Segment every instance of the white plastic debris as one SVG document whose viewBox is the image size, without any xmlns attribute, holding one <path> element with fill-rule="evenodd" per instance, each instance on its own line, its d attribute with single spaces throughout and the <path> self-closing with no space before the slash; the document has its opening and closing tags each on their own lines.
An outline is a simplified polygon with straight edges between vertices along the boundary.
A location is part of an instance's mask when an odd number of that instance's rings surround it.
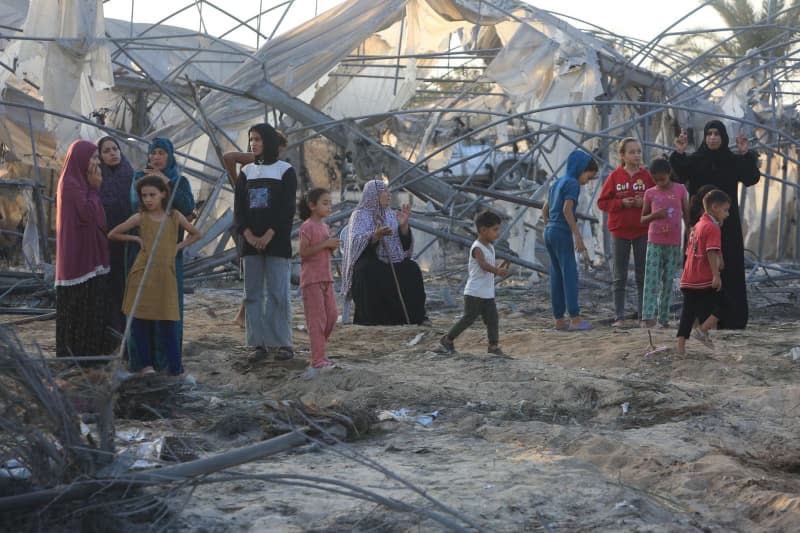
<svg viewBox="0 0 800 533">
<path fill-rule="evenodd" d="M 126 443 L 137 442 L 144 440 L 146 436 L 145 431 L 141 429 L 135 429 L 122 430 L 116 432 L 116 438 Z"/>
<path fill-rule="evenodd" d="M 414 346 L 416 345 L 424 338 L 425 334 L 424 332 L 417 334 L 414 338 L 407 343 L 408 346 Z"/>
<path fill-rule="evenodd" d="M 437 410 L 428 414 L 413 416 L 409 414 L 409 410 L 406 408 L 402 408 L 395 410 L 383 410 L 378 413 L 378 417 L 379 421 L 392 420 L 400 422 L 418 423 L 424 427 L 429 427 L 439 415 L 439 411 Z"/>
<path fill-rule="evenodd" d="M 159 465 L 164 441 L 163 436 L 152 441 L 138 442 L 128 447 L 125 451 L 131 455 L 136 459 L 131 466 L 132 470 L 151 468 Z"/>
<path fill-rule="evenodd" d="M 792 348 L 790 352 L 792 362 L 800 362 L 800 346 L 797 346 Z"/>
</svg>

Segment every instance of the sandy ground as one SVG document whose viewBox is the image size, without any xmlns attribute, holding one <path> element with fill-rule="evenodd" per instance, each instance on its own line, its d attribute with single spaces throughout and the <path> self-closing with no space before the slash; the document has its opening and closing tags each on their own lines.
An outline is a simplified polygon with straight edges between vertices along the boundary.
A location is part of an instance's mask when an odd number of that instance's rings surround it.
<svg viewBox="0 0 800 533">
<path fill-rule="evenodd" d="M 242 331 L 231 322 L 241 296 L 237 289 L 204 287 L 187 296 L 184 363 L 199 382 L 192 392 L 195 407 L 162 421 L 119 420 L 120 427 L 144 428 L 152 435 L 173 431 L 206 436 L 216 453 L 261 439 L 258 427 L 223 438 L 208 431 L 213 422 L 235 413 L 261 413 L 266 399 L 291 399 L 322 407 L 351 406 L 373 411 L 407 408 L 412 415 L 441 412 L 430 426 L 394 421 L 377 422 L 365 436 L 348 444 L 350 450 L 378 462 L 489 531 L 800 531 L 800 365 L 787 356 L 800 342 L 800 309 L 794 301 L 776 299 L 753 306 L 751 328 L 742 332 L 714 332 L 714 351 L 690 340 L 685 357 L 668 350 L 644 358 L 649 342 L 646 330 L 612 328 L 599 322 L 610 316 L 608 292 L 583 292 L 586 315 L 598 323 L 593 332 L 569 333 L 551 331 L 547 300 L 541 289 L 501 288 L 498 295 L 501 313 L 501 345 L 512 358 L 488 356 L 483 325 L 475 325 L 456 341 L 459 354 L 448 357 L 434 352 L 438 339 L 460 314 L 432 295 L 430 304 L 433 327 L 369 328 L 349 325 L 336 328 L 329 353 L 342 366 L 309 379 L 303 376 L 308 344 L 300 307 L 295 305 L 295 343 L 302 361 L 249 363 Z M 374 504 L 311 489 L 244 480 L 198 487 L 181 517 L 180 526 L 197 531 L 437 531 L 443 528 L 417 516 L 387 510 Z M 312 448 L 244 465 L 238 472 L 303 474 L 344 480 L 410 503 L 422 504 L 422 499 L 381 474 L 336 453 Z M 38 342 L 46 352 L 53 349 L 54 322 L 23 324 L 18 330 L 25 342 Z M 673 347 L 675 330 L 652 330 L 654 344 Z M 425 335 L 417 345 L 407 344 L 419 334 Z"/>
</svg>

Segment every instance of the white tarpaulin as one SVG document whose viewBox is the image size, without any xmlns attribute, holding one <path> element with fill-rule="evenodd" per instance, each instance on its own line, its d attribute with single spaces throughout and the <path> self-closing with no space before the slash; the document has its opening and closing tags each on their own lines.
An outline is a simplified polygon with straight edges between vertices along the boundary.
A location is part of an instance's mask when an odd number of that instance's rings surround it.
<svg viewBox="0 0 800 533">
<path fill-rule="evenodd" d="M 94 110 L 94 91 L 113 86 L 114 82 L 109 49 L 104 42 L 105 33 L 102 0 L 60 0 L 56 5 L 50 0 L 32 0 L 24 26 L 25 36 L 43 37 L 42 41 L 29 40 L 21 41 L 17 58 L 17 76 L 26 78 L 41 88 L 40 93 L 45 107 L 50 110 L 72 115 L 86 116 Z M 54 131 L 57 139 L 91 138 L 98 135 L 97 130 L 48 115 L 45 119 L 45 126 Z"/>
<path fill-rule="evenodd" d="M 8 85 L 0 105 L 0 140 L 30 163 L 28 111 L 10 104 L 23 102 L 87 119 L 99 108 L 107 108 L 106 123 L 130 132 L 134 118 L 145 133 L 171 136 L 178 149 L 210 162 L 217 162 L 209 137 L 202 132 L 209 125 L 225 148 L 225 137 L 244 145 L 247 127 L 264 119 L 270 107 L 270 90 L 259 91 L 262 102 L 241 95 L 272 83 L 334 120 L 374 114 L 377 118 L 359 124 L 367 134 L 433 170 L 445 165 L 454 150 L 449 141 L 473 129 L 479 134 L 468 142 L 490 146 L 524 133 L 556 132 L 551 141 L 539 150 L 535 165 L 550 178 L 560 173 L 568 153 L 577 146 L 608 153 L 611 166 L 617 163 L 613 138 L 632 135 L 657 145 L 646 149 L 648 157 L 670 149 L 677 125 L 693 130 L 696 142 L 710 112 L 770 122 L 755 100 L 764 77 L 743 77 L 710 95 L 630 63 L 611 43 L 579 30 L 551 14 L 515 0 L 349 0 L 272 39 L 256 51 L 184 28 L 103 20 L 101 0 L 61 0 L 56 11 L 50 2 L 34 0 L 27 17 L 19 14 L 25 0 L 0 0 L 0 14 L 11 13 L 9 25 L 24 25 L 24 37 L 43 37 L 43 41 L 0 42 L 0 61 L 11 66 L 18 61 L 15 75 L 3 68 L 0 80 Z M 779 252 L 773 238 L 758 244 L 764 210 L 767 236 L 796 227 L 796 190 L 773 182 L 764 203 L 763 185 L 747 191 L 744 213 L 747 246 L 774 256 Z M 64 147 L 77 137 L 97 138 L 99 132 L 67 120 L 47 118 L 35 111 L 30 115 L 41 163 L 54 154 L 54 138 Z M 511 244 L 526 259 L 533 258 L 533 230 L 540 212 L 495 203 L 523 221 L 512 229 Z M 592 195 L 598 184 L 585 188 L 580 211 L 598 216 Z M 665 111 L 646 102 L 670 102 L 688 109 Z M 191 89 L 204 90 L 199 110 L 192 100 Z M 774 159 L 770 172 L 783 178 L 783 163 Z M 603 99 L 629 100 L 630 104 L 603 107 Z M 788 164 L 785 178 L 797 181 L 795 166 Z M 727 120 L 732 138 L 739 130 L 736 120 Z M 116 61 L 116 84 L 111 74 L 110 57 Z M 525 114 L 522 119 L 506 120 L 517 113 Z M 427 113 L 426 106 L 447 111 Z M 203 170 L 203 164 L 191 163 L 191 168 Z M 200 82 L 189 89 L 185 80 Z M 205 90 L 202 81 L 217 88 Z M 513 148 L 526 151 L 524 142 Z"/>
</svg>

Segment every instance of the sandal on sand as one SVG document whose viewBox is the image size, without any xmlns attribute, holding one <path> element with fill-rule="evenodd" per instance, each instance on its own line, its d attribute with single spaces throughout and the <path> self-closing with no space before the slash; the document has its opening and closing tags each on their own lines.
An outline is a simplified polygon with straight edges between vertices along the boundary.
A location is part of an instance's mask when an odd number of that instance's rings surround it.
<svg viewBox="0 0 800 533">
<path fill-rule="evenodd" d="M 697 340 L 710 349 L 714 349 L 714 344 L 709 335 L 708 331 L 704 331 L 699 328 L 695 328 L 692 333 L 692 338 Z"/>
<path fill-rule="evenodd" d="M 331 368 L 336 367 L 336 363 L 326 357 L 318 361 L 312 362 L 311 367 L 316 369 Z"/>
<path fill-rule="evenodd" d="M 587 331 L 592 329 L 592 324 L 586 320 L 582 320 L 576 324 L 570 324 L 568 330 L 571 331 Z"/>
<path fill-rule="evenodd" d="M 266 349 L 262 346 L 258 346 L 251 349 L 249 353 L 249 357 L 250 361 L 255 362 L 259 362 L 264 361 L 268 358 L 268 353 Z"/>
<path fill-rule="evenodd" d="M 612 329 L 613 328 L 620 328 L 625 326 L 625 322 L 624 319 L 619 319 L 615 321 L 611 324 Z"/>
<path fill-rule="evenodd" d="M 294 358 L 294 353 L 292 347 L 280 347 L 277 352 L 275 356 L 275 361 L 286 361 L 290 360 Z"/>
</svg>

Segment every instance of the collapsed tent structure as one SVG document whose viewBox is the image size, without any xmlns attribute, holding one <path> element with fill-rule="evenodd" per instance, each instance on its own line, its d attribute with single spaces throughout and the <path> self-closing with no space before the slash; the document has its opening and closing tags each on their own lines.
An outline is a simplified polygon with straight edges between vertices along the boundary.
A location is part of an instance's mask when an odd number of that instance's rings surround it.
<svg viewBox="0 0 800 533">
<path fill-rule="evenodd" d="M 673 36 L 666 32 L 647 44 L 599 29 L 583 30 L 550 13 L 516 0 L 348 0 L 286 32 L 281 24 L 289 10 L 311 2 L 277 2 L 246 20 L 210 2 L 195 0 L 200 16 L 225 16 L 231 19 L 231 31 L 247 27 L 261 46 L 253 50 L 224 37 L 166 25 L 171 17 L 153 25 L 104 18 L 101 0 L 62 0 L 54 17 L 50 3 L 39 0 L 0 0 L 3 24 L 0 37 L 0 143 L 29 171 L 23 179 L 3 184 L 3 190 L 23 190 L 18 225 L 1 230 L 25 236 L 25 258 L 32 265 L 48 261 L 49 206 L 61 155 L 73 139 L 117 135 L 133 162 L 142 162 L 146 139 L 158 134 L 172 137 L 203 209 L 200 219 L 208 237 L 193 250 L 196 262 L 187 266 L 187 274 L 206 275 L 236 257 L 229 236 L 231 194 L 220 160 L 222 151 L 245 147 L 247 127 L 267 119 L 290 135 L 290 158 L 300 170 L 302 186 L 321 183 L 342 194 L 333 222 L 345 221 L 353 192 L 365 180 L 380 176 L 416 197 L 414 226 L 430 237 L 417 250 L 424 268 L 446 269 L 444 241 L 468 242 L 472 216 L 478 208 L 492 208 L 505 217 L 503 255 L 524 268 L 544 273 L 539 207 L 552 179 L 559 174 L 569 152 L 577 146 L 592 150 L 604 164 L 604 176 L 618 163 L 612 145 L 626 135 L 641 139 L 647 161 L 671 149 L 673 139 L 683 127 L 697 145 L 704 122 L 721 117 L 731 131 L 744 131 L 761 155 L 762 183 L 741 193 L 746 248 L 753 252 L 753 266 L 769 262 L 797 262 L 799 252 L 797 155 L 796 30 L 765 21 L 757 27 L 732 29 L 729 40 L 742 33 L 773 29 L 771 41 L 743 57 L 724 57 L 713 48 L 699 57 L 686 56 L 668 45 Z M 608 235 L 593 201 L 600 184 L 583 191 L 581 224 L 594 261 L 601 264 L 609 252 Z M 775 57 L 776 43 L 796 43 Z M 703 70 L 709 59 L 722 60 L 722 66 Z M 262 33 L 261 19 L 273 26 Z"/>
</svg>

